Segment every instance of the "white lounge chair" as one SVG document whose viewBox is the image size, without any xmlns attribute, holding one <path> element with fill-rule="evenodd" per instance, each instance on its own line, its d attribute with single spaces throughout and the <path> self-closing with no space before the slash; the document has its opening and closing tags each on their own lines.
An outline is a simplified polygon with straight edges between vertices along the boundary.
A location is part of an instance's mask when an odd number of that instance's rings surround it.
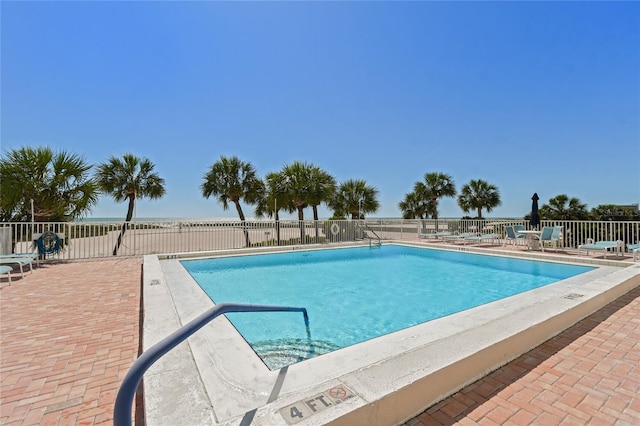
<svg viewBox="0 0 640 426">
<path fill-rule="evenodd" d="M 449 242 L 454 243 L 457 241 L 462 241 L 464 242 L 467 237 L 476 236 L 479 234 L 475 232 L 463 232 L 465 233 L 454 234 L 442 237 L 445 242 Z"/>
<path fill-rule="evenodd" d="M 493 243 L 497 238 L 496 234 L 490 233 L 489 234 L 485 234 L 466 237 L 464 240 L 466 245 L 466 241 L 477 243 L 483 243 L 487 241 L 489 241 Z"/>
<path fill-rule="evenodd" d="M 419 234 L 419 238 L 432 239 L 436 239 L 436 240 L 443 237 L 451 235 L 451 232 L 447 231 L 438 231 L 440 232 L 425 233 L 421 233 Z"/>
<path fill-rule="evenodd" d="M 37 266 L 39 266 L 39 258 L 40 256 L 38 252 L 30 252 L 28 253 L 18 253 L 6 254 L 0 255 L 0 259 L 10 258 L 31 258 L 35 261 Z"/>
<path fill-rule="evenodd" d="M 634 244 L 627 244 L 627 248 L 633 255 L 633 261 L 636 261 L 639 256 L 640 258 L 640 244 L 638 243 Z"/>
<path fill-rule="evenodd" d="M 7 265 L 5 266 L 13 265 L 17 265 L 19 266 L 22 278 L 24 278 L 24 265 L 28 265 L 32 274 L 33 271 L 32 264 L 35 258 L 31 257 L 18 257 L 11 255 L 2 255 L 0 258 L 0 265 Z"/>
<path fill-rule="evenodd" d="M 586 244 L 580 245 L 578 247 L 578 255 L 580 255 L 581 250 L 585 250 L 587 256 L 589 253 L 589 251 L 602 251 L 605 259 L 609 250 L 612 249 L 616 254 L 616 256 L 622 256 L 624 248 L 624 244 L 621 240 L 613 241 L 602 241 L 594 242 L 594 239 L 588 238 Z"/>
<path fill-rule="evenodd" d="M 2 275 L 6 274 L 7 276 L 9 285 L 11 285 L 11 273 L 13 270 L 14 269 L 10 266 L 4 265 L 0 265 L 0 275 Z"/>
</svg>

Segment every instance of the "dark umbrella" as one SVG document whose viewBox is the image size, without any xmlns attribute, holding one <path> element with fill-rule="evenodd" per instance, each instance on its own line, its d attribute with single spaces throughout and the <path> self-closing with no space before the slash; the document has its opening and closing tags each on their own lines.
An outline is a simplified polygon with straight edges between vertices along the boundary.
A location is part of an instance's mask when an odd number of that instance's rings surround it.
<svg viewBox="0 0 640 426">
<path fill-rule="evenodd" d="M 534 193 L 532 197 L 533 202 L 532 203 L 531 215 L 530 220 L 529 222 L 532 227 L 537 228 L 540 224 L 540 219 L 538 211 L 538 202 L 539 198 L 537 194 L 538 193 Z"/>
</svg>

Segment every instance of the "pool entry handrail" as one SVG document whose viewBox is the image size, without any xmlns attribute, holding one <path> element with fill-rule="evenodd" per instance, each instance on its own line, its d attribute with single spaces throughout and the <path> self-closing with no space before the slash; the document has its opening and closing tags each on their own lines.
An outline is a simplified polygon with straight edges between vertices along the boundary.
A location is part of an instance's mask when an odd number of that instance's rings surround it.
<svg viewBox="0 0 640 426">
<path fill-rule="evenodd" d="M 381 246 L 381 239 L 379 235 L 364 221 L 360 220 L 362 221 L 359 221 L 358 226 L 362 231 L 368 231 L 372 233 L 376 237 L 377 241 L 377 246 Z M 364 237 L 369 239 L 369 244 L 370 248 L 372 246 L 372 242 L 374 238 L 367 235 L 367 236 Z"/>
<path fill-rule="evenodd" d="M 131 426 L 133 400 L 138 386 L 144 374 L 154 363 L 168 352 L 218 316 L 226 313 L 243 312 L 303 312 L 307 336 L 310 340 L 309 318 L 306 308 L 302 307 L 244 304 L 228 303 L 220 303 L 180 328 L 142 353 L 129 370 L 126 375 L 118 391 L 114 407 L 114 426 Z"/>
</svg>

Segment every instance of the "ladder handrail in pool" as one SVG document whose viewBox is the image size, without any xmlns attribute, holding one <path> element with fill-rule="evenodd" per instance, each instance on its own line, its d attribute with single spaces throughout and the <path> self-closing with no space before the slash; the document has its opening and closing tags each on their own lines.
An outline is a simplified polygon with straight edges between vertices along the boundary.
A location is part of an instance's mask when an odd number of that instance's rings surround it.
<svg viewBox="0 0 640 426">
<path fill-rule="evenodd" d="M 142 353 L 129 370 L 126 375 L 118 391 L 114 407 L 114 426 L 120 426 L 131 425 L 132 407 L 137 388 L 145 372 L 160 358 L 168 352 L 218 316 L 226 313 L 239 312 L 302 312 L 303 314 L 308 337 L 310 338 L 309 319 L 306 308 L 302 307 L 261 305 L 226 303 L 220 303 L 180 328 Z"/>
<path fill-rule="evenodd" d="M 377 245 L 381 247 L 381 239 L 379 235 L 372 229 L 369 226 L 366 222 L 362 221 L 357 224 L 357 226 L 362 230 L 367 230 L 371 232 L 376 236 L 377 240 Z M 364 237 L 369 239 L 369 244 L 371 247 L 373 238 L 368 236 Z"/>
</svg>

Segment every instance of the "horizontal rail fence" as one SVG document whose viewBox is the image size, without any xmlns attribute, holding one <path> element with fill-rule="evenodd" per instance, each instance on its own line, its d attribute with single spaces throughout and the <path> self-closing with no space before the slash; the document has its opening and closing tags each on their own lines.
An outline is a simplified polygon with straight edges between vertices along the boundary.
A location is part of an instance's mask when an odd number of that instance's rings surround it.
<svg viewBox="0 0 640 426">
<path fill-rule="evenodd" d="M 632 244 L 640 242 L 640 221 L 580 221 L 558 220 L 542 220 L 538 228 L 541 229 L 546 226 L 562 226 L 561 241 L 561 246 L 565 248 L 576 249 L 579 245 L 587 243 L 588 238 L 594 241 L 615 241 L 620 240 L 627 244 Z M 453 233 L 474 232 L 486 234 L 492 233 L 503 239 L 506 233 L 505 227 L 511 225 L 522 225 L 527 229 L 532 229 L 528 220 L 516 219 L 493 219 L 489 220 L 421 220 L 419 233 L 427 234 L 445 230 Z"/>
<path fill-rule="evenodd" d="M 118 256 L 135 256 L 149 254 L 184 253 L 259 247 L 292 246 L 352 242 L 372 238 L 385 241 L 416 240 L 422 234 L 446 231 L 452 233 L 475 232 L 484 234 L 492 233 L 504 239 L 506 226 L 520 224 L 531 229 L 527 220 L 509 218 L 484 220 L 446 219 L 371 219 L 363 221 L 339 220 L 300 221 L 294 220 L 247 220 L 164 220 L 131 222 L 124 228 L 123 223 L 110 222 L 0 223 L 0 254 L 33 252 L 37 250 L 38 238 L 47 231 L 55 233 L 60 240 L 59 251 L 42 255 L 47 259 L 87 259 L 113 256 L 114 250 Z M 640 221 L 553 221 L 543 220 L 539 226 L 562 226 L 561 246 L 572 250 L 591 239 L 595 241 L 608 240 L 621 240 L 628 244 L 640 242 Z"/>
</svg>

